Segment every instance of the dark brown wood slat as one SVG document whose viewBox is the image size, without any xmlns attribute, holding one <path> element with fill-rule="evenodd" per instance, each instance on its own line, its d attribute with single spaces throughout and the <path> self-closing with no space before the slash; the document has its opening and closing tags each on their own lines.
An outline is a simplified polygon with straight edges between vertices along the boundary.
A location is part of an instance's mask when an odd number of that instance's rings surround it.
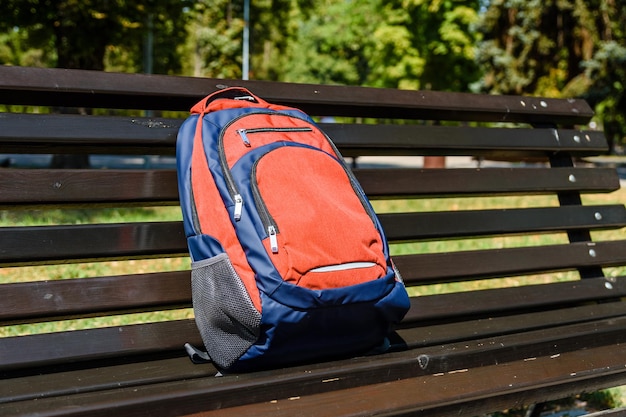
<svg viewBox="0 0 626 417">
<path fill-rule="evenodd" d="M 608 281 L 603 278 L 588 279 L 577 281 L 527 286 L 463 292 L 415 297 L 411 299 L 411 309 L 405 318 L 405 322 L 425 323 L 432 320 L 447 320 L 454 318 L 468 320 L 475 317 L 499 316 L 521 311 L 543 310 L 587 302 L 594 302 L 622 297 L 626 296 L 626 278 L 622 277 Z"/>
<path fill-rule="evenodd" d="M 560 326 L 565 326 L 612 318 L 623 317 L 626 310 L 626 303 L 611 302 L 596 304 L 584 304 L 580 306 L 544 311 L 474 320 L 467 320 L 441 324 L 429 325 L 422 325 L 400 328 L 397 332 L 408 349 L 415 349 L 424 347 L 467 342 L 512 334 L 524 334 L 531 331 L 554 328 Z"/>
<path fill-rule="evenodd" d="M 589 243 L 583 242 L 559 245 L 468 251 L 412 255 L 394 256 L 394 262 L 402 274 L 404 281 L 408 286 L 412 285 L 451 282 L 459 282 L 469 280 L 506 277 L 519 275 L 544 273 L 597 266 L 606 267 L 622 265 L 626 263 L 626 240 Z"/>
<path fill-rule="evenodd" d="M 224 86 L 238 85 L 250 88 L 252 92 L 271 102 L 295 106 L 315 115 L 337 115 L 385 118 L 438 119 L 544 123 L 585 124 L 593 115 L 593 111 L 584 100 L 560 100 L 544 98 L 505 96 L 491 96 L 474 94 L 425 91 L 414 91 L 360 87 L 329 86 L 259 81 L 241 81 L 153 75 L 108 73 L 59 69 L 48 69 L 0 66 L 0 103 L 40 105 L 178 110 L 186 111 L 198 100 Z"/>
<path fill-rule="evenodd" d="M 366 155 L 422 155 L 432 153 L 454 155 L 478 155 L 496 157 L 509 155 L 519 158 L 526 156 L 544 156 L 548 153 L 568 151 L 581 156 L 595 155 L 608 151 L 608 145 L 602 132 L 592 131 L 540 129 L 479 128 L 415 125 L 401 125 L 321 124 L 322 129 L 327 132 L 345 156 Z M 178 130 L 184 119 L 158 118 L 87 116 L 55 114 L 40 114 L 0 113 L 4 128 L 0 133 L 0 153 L 41 153 L 144 154 L 174 155 Z"/>
<path fill-rule="evenodd" d="M 553 232 L 569 230 L 586 229 L 618 228 L 626 225 L 626 209 L 620 205 L 608 205 L 604 206 L 572 206 L 540 208 L 485 210 L 446 212 L 383 214 L 379 216 L 387 237 L 390 241 L 413 241 L 423 239 L 434 239 L 501 234 L 511 234 L 535 232 Z"/>
<path fill-rule="evenodd" d="M 543 129 L 532 129 L 482 128 L 408 125 L 326 124 L 321 127 L 334 141 L 345 156 L 371 155 L 426 155 L 430 154 L 445 155 L 479 155 L 493 158 L 508 157 L 516 158 L 537 156 L 545 157 L 554 152 L 570 152 L 575 154 L 590 155 L 607 152 L 608 146 L 602 132 L 590 131 Z"/>
<path fill-rule="evenodd" d="M 118 314 L 134 312 L 157 311 L 176 308 L 191 307 L 190 271 L 177 271 L 146 274 L 48 281 L 41 281 L 0 285 L 0 300 L 3 300 L 0 312 L 0 321 L 3 325 L 85 317 L 107 314 Z"/>
<path fill-rule="evenodd" d="M 46 169 L 36 170 L 8 169 L 0 172 L 0 208 L 16 205 L 49 206 L 82 206 L 86 203 L 104 206 L 137 205 L 178 205 L 178 193 L 176 172 L 172 170 L 108 170 Z"/>
<path fill-rule="evenodd" d="M 436 417 L 455 415 L 479 415 L 495 410 L 503 409 L 512 403 L 519 404 L 523 392 L 523 402 L 528 404 L 566 397 L 577 392 L 582 388 L 589 391 L 609 387 L 624 378 L 626 371 L 620 361 L 626 353 L 626 346 L 620 345 L 612 349 L 606 346 L 584 351 L 569 352 L 555 356 L 538 357 L 530 361 L 518 361 L 477 368 L 463 369 L 437 376 L 422 376 L 348 389 L 331 391 L 307 396 L 285 396 L 284 398 L 231 408 L 224 408 L 206 413 L 196 413 L 192 417 L 215 416 L 240 416 L 252 413 L 256 416 L 287 417 L 295 415 L 321 417 L 341 415 L 426 415 Z M 598 359 L 590 362 L 590 356 Z M 405 393 L 418 393 L 411 396 Z"/>
<path fill-rule="evenodd" d="M 432 374 L 432 370 L 428 369 L 428 363 L 436 364 L 438 358 L 434 357 L 425 364 L 423 355 L 416 361 L 417 351 L 391 354 L 377 361 L 366 358 L 340 362 L 329 368 L 326 364 L 311 365 L 292 372 L 284 370 L 245 376 L 217 378 L 198 378 L 184 381 L 108 390 L 103 392 L 78 394 L 70 397 L 54 397 L 27 404 L 32 412 L 40 412 L 46 416 L 46 410 L 62 408 L 74 411 L 78 415 L 103 415 L 104 407 L 113 407 L 125 415 L 146 415 L 147 409 L 152 416 L 169 415 L 174 404 L 177 413 L 188 413 L 200 410 L 214 410 L 254 403 L 272 403 L 283 398 L 291 398 L 292 402 L 304 396 L 344 391 L 357 387 L 363 391 L 370 383 L 376 386 L 423 377 L 434 378 L 442 377 L 441 373 Z M 590 365 L 584 361 L 573 367 L 569 360 L 571 346 L 569 342 L 582 335 L 590 344 L 592 353 L 603 351 L 607 347 L 595 347 L 590 332 L 583 332 L 586 327 L 599 332 L 597 340 L 606 337 L 616 341 L 624 338 L 624 324 L 623 320 L 573 326 L 562 334 L 546 330 L 525 335 L 522 345 L 531 349 L 516 349 L 513 340 L 520 339 L 518 335 L 474 342 L 469 345 L 444 346 L 452 360 L 448 362 L 448 376 L 485 369 L 470 364 L 467 369 L 449 368 L 458 357 L 474 358 L 492 363 L 485 366 L 511 366 L 519 361 L 525 364 L 524 375 L 560 372 L 568 368 L 581 378 L 623 372 L 623 352 L 605 357 L 606 362 L 596 363 L 590 369 L 581 369 Z M 20 407 L 20 402 L 4 406 L 5 415 L 13 415 Z M 542 363 L 541 357 L 552 359 L 567 360 L 567 365 L 556 361 Z M 406 390 L 401 397 L 419 401 L 420 396 L 406 396 Z M 440 361 L 438 370 L 446 369 L 444 363 Z M 248 394 L 242 399 L 240 394 L 242 388 Z M 436 381 L 436 388 L 441 393 L 441 385 Z M 229 411 L 241 412 L 241 408 L 234 408 Z M 516 384 L 521 382 L 509 375 Z M 510 384 L 497 384 L 503 388 Z M 580 350 L 575 357 L 579 361 Z M 526 360 L 533 355 L 533 361 Z"/>
<path fill-rule="evenodd" d="M 190 361 L 176 358 L 163 360 L 113 366 L 104 368 L 96 375 L 88 371 L 79 370 L 58 373 L 54 373 L 53 377 L 36 375 L 16 380 L 0 380 L 0 391 L 6 394 L 4 402 L 24 401 L 29 399 L 49 397 L 123 387 L 158 383 L 183 379 L 212 376 L 216 371 L 211 365 L 201 366 L 191 365 Z M 487 321 L 466 322 L 462 327 L 453 325 L 450 329 L 446 330 L 450 325 L 425 328 L 399 330 L 402 336 L 410 348 L 453 343 L 457 341 L 472 340 L 524 331 L 544 329 L 559 325 L 594 322 L 623 315 L 624 307 L 618 303 L 611 303 L 570 309 L 548 315 L 543 314 L 529 314 L 520 316 L 516 323 L 504 325 L 502 322 L 511 320 L 497 318 Z M 345 361 L 340 368 L 349 378 L 350 372 L 359 371 L 363 373 L 363 359 Z M 598 329 L 596 325 L 592 327 L 596 332 L 615 335 L 616 331 L 610 328 L 612 324 Z M 561 346 L 554 346 L 554 334 L 550 329 L 547 343 L 544 335 L 544 345 L 549 342 L 552 349 L 561 349 Z M 409 353 L 401 355 L 404 357 L 416 355 Z M 323 364 L 315 368 L 320 369 L 327 366 Z M 498 359 L 504 358 L 504 354 L 499 354 Z M 568 344 L 567 348 L 571 349 L 574 344 Z M 573 338 L 579 338 L 574 332 Z M 472 342 L 472 346 L 476 346 L 477 342 Z M 496 358 L 489 355 L 492 361 Z M 370 377 L 376 374 L 369 372 Z M 256 380 L 257 385 L 262 381 Z M 462 348 L 459 352 L 467 350 Z"/>
<path fill-rule="evenodd" d="M 56 153 L 60 152 L 102 154 L 133 154 L 174 155 L 178 130 L 184 119 L 159 118 L 89 116 L 79 115 L 51 114 L 0 113 L 3 128 L 0 134 L 0 153 Z"/>
<path fill-rule="evenodd" d="M 188 342 L 202 346 L 194 321 L 188 320 L 117 327 L 6 338 L 0 340 L 4 352 L 0 370 L 6 372 L 16 368 L 48 366 L 69 361 L 74 362 L 134 355 L 146 355 L 157 352 L 169 351 L 182 354 L 181 346 Z M 413 298 L 411 309 L 404 322 L 414 321 L 424 323 L 437 319 L 456 317 L 463 317 L 466 321 L 478 315 L 497 314 L 517 309 L 528 310 L 534 308 L 565 305 L 593 300 L 612 299 L 626 296 L 626 277 L 613 281 L 611 290 L 605 286 L 607 281 L 603 279 L 590 279 L 584 281 L 480 291 Z"/>
<path fill-rule="evenodd" d="M 202 341 L 194 321 L 190 320 L 175 320 L 163 322 L 100 328 L 76 331 L 71 331 L 4 338 L 0 339 L 3 354 L 0 360 L 0 377 L 5 378 L 11 376 L 11 371 L 50 366 L 62 363 L 67 365 L 80 367 L 80 362 L 94 360 L 99 362 L 98 366 L 107 366 L 107 359 L 143 356 L 147 359 L 149 355 L 167 353 L 171 356 L 185 356 L 184 344 L 188 342 L 202 347 Z"/>
<path fill-rule="evenodd" d="M 0 228 L 0 241 L 14 243 L 9 247 L 3 247 L 0 253 L 0 264 L 13 265 L 113 259 L 134 259 L 138 258 L 188 256 L 188 252 L 182 222 L 157 222 L 149 223 L 104 224 L 59 226 L 15 227 Z"/>
<path fill-rule="evenodd" d="M 356 176 L 369 198 L 407 198 L 425 196 L 440 196 L 483 195 L 500 194 L 504 195 L 525 194 L 546 194 L 564 191 L 597 192 L 609 192 L 619 189 L 620 185 L 619 179 L 614 169 L 558 168 L 539 168 L 435 169 L 401 168 L 397 169 L 378 169 L 358 169 L 354 171 Z M 572 174 L 575 180 L 571 181 Z"/>
<path fill-rule="evenodd" d="M 80 369 L 43 375 L 35 375 L 18 378 L 0 379 L 0 392 L 4 393 L 0 400 L 0 410 L 2 403 L 7 403 L 32 400 L 65 395 L 74 395 L 78 393 L 102 391 L 110 389 L 168 382 L 184 379 L 203 378 L 213 378 L 217 371 L 212 365 L 198 366 L 187 359 L 178 357 L 166 359 L 140 362 L 103 367 L 96 373 Z"/>
<path fill-rule="evenodd" d="M 0 318 L 4 324 L 31 322 L 53 319 L 64 319 L 79 316 L 87 317 L 108 312 L 118 313 L 169 308 L 190 307 L 189 271 L 95 278 L 0 285 L 0 299 L 4 300 Z M 497 251 L 475 251 L 444 254 L 398 256 L 393 259 L 400 270 L 407 285 L 515 275 L 598 265 L 606 266 L 623 264 L 626 260 L 626 241 L 590 243 L 582 243 L 549 247 L 516 248 Z M 588 254 L 593 248 L 594 256 Z"/>
<path fill-rule="evenodd" d="M 9 239 L 15 244 L 0 251 L 0 264 L 17 265 L 103 259 L 127 259 L 157 256 L 184 256 L 188 254 L 182 222 L 161 222 L 157 223 L 142 223 L 0 228 L 0 240 Z M 564 230 L 613 228 L 626 225 L 626 209 L 619 205 L 580 207 L 572 206 L 552 208 L 492 210 L 442 213 L 410 213 L 381 215 L 380 219 L 388 238 L 393 241 L 408 241 L 422 239 L 484 235 L 500 233 L 542 232 Z M 601 215 L 599 220 L 596 213 Z"/>
<path fill-rule="evenodd" d="M 530 194 L 545 194 L 564 191 L 597 192 L 609 192 L 619 189 L 619 178 L 613 168 L 531 168 L 525 169 L 503 168 L 477 169 L 423 169 L 401 168 L 397 169 L 356 169 L 355 175 L 370 198 L 391 198 L 445 195 Z M 86 203 L 107 206 L 159 204 L 174 205 L 178 204 L 177 176 L 174 170 L 32 170 L 12 169 L 0 171 L 0 207 L 16 205 L 53 206 L 81 206 Z M 576 181 L 569 180 L 572 174 Z"/>
</svg>

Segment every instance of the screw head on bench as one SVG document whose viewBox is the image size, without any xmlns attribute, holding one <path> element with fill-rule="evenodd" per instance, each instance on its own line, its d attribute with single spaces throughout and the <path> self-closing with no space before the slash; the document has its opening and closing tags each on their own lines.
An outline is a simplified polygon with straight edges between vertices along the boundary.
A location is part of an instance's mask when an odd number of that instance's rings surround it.
<svg viewBox="0 0 626 417">
<path fill-rule="evenodd" d="M 594 215 L 595 219 L 598 220 L 602 220 L 603 217 L 601 213 L 600 212 L 596 212 Z"/>
<path fill-rule="evenodd" d="M 570 182 L 574 183 L 576 182 L 576 178 L 575 175 L 571 174 L 570 174 L 568 178 Z"/>
<path fill-rule="evenodd" d="M 424 354 L 420 354 L 417 359 L 419 364 L 420 368 L 425 369 L 427 368 L 429 361 L 429 356 Z"/>
</svg>

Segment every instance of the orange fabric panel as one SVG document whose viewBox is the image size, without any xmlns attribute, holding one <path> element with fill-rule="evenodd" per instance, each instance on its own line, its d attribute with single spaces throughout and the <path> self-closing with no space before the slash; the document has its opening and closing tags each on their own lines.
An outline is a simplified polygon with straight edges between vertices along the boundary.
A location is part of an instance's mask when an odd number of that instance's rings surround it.
<svg viewBox="0 0 626 417">
<path fill-rule="evenodd" d="M 362 203 L 353 190 L 346 173 L 338 162 L 322 152 L 298 147 L 282 147 L 274 150 L 259 160 L 257 168 L 257 183 L 263 199 L 278 228 L 278 253 L 271 252 L 267 238 L 264 242 L 273 262 L 286 281 L 317 289 L 341 287 L 371 280 L 385 275 L 386 265 L 381 238 L 372 220 L 364 209 Z M 325 266 L 346 264 L 353 262 L 375 262 L 378 267 L 367 268 L 356 272 L 324 273 L 306 274 L 312 269 Z"/>
<path fill-rule="evenodd" d="M 220 241 L 248 292 L 255 307 L 260 311 L 262 307 L 259 291 L 256 285 L 255 276 L 247 260 L 244 252 L 239 242 L 227 211 L 223 206 L 220 194 L 209 170 L 202 142 L 202 118 L 199 118 L 194 139 L 191 174 L 194 199 L 199 220 L 203 233 L 212 236 Z"/>
</svg>

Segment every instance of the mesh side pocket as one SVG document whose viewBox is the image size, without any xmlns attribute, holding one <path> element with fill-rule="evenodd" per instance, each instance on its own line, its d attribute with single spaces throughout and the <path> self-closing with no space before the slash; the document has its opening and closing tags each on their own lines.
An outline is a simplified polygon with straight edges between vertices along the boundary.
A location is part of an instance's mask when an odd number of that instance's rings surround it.
<svg viewBox="0 0 626 417">
<path fill-rule="evenodd" d="M 244 286 L 226 254 L 221 254 L 203 261 L 197 262 L 192 265 L 192 296 L 195 319 L 204 343 L 211 358 L 214 363 L 224 368 L 230 367 L 237 359 L 243 355 L 258 338 L 261 316 L 253 304 Z"/>
</svg>

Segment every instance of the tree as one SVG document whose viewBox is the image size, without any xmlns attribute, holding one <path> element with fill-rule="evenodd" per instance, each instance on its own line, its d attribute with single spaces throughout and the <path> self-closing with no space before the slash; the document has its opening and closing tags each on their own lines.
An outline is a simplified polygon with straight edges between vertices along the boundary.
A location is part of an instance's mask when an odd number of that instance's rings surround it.
<svg viewBox="0 0 626 417">
<path fill-rule="evenodd" d="M 474 62 L 474 45 L 476 41 L 476 33 L 473 27 L 478 18 L 479 1 L 371 0 L 358 1 L 328 0 L 316 3 L 317 9 L 304 19 L 299 28 L 296 40 L 290 45 L 290 65 L 283 65 L 286 80 L 297 81 L 350 84 L 397 88 L 426 88 L 461 91 L 467 90 L 470 83 L 476 81 L 481 73 Z"/>
<path fill-rule="evenodd" d="M 554 97 L 581 97 L 587 99 L 597 110 L 608 138 L 615 143 L 623 142 L 626 135 L 626 99 L 624 94 L 626 53 L 624 45 L 626 41 L 626 0 L 492 0 L 484 16 L 480 27 L 484 37 L 479 50 L 479 62 L 487 68 L 487 75 L 476 87 L 481 91 L 505 94 L 527 94 Z"/>
<path fill-rule="evenodd" d="M 55 66 L 62 68 L 76 68 L 96 70 L 105 70 L 105 58 L 110 47 L 122 48 L 132 51 L 128 56 L 135 57 L 129 65 L 131 70 L 135 71 L 141 68 L 141 55 L 140 50 L 143 38 L 148 31 L 153 31 L 155 38 L 155 72 L 165 73 L 178 71 L 180 67 L 175 46 L 183 41 L 185 34 L 184 19 L 189 0 L 149 1 L 138 3 L 121 0 L 61 0 L 57 1 L 37 0 L 3 0 L 0 4 L 0 30 L 7 32 L 20 32 L 30 48 L 48 50 L 52 41 L 56 59 Z"/>
<path fill-rule="evenodd" d="M 188 35 L 186 42 L 182 47 L 182 55 L 186 57 L 182 65 L 183 73 L 190 75 L 218 78 L 241 78 L 241 53 L 243 22 L 241 11 L 229 0 L 202 0 L 195 3 L 190 12 L 191 17 L 187 27 Z"/>
</svg>

